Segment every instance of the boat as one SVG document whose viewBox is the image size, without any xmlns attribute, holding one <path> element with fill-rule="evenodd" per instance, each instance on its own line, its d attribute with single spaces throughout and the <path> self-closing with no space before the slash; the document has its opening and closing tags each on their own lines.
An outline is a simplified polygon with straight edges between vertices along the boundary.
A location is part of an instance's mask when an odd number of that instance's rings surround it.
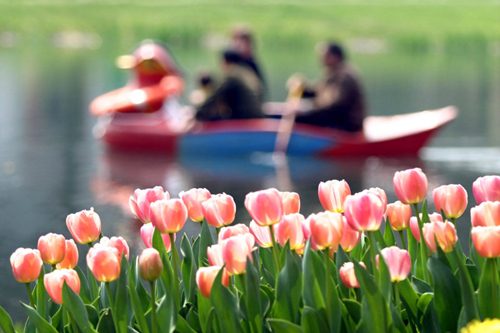
<svg viewBox="0 0 500 333">
<path fill-rule="evenodd" d="M 269 153 L 274 152 L 277 133 L 281 120 L 269 118 L 213 121 L 214 122 L 176 121 L 174 117 L 165 116 L 164 112 L 159 111 L 151 114 L 135 113 L 112 113 L 97 123 L 95 133 L 111 149 L 134 151 L 153 151 L 174 156 L 179 155 L 191 155 L 234 156 L 251 154 L 256 152 Z M 362 156 L 393 156 L 416 155 L 438 131 L 457 117 L 459 111 L 453 106 L 448 106 L 443 108 L 390 116 L 370 116 L 365 118 L 363 132 L 353 133 L 306 124 L 294 123 L 286 153 L 289 155 L 325 157 Z"/>
</svg>

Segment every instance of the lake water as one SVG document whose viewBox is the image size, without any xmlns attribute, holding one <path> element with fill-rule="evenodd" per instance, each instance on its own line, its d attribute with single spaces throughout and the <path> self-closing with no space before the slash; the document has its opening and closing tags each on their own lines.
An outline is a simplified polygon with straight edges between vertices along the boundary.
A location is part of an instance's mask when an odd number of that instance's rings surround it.
<svg viewBox="0 0 500 333">
<path fill-rule="evenodd" d="M 479 176 L 500 173 L 500 79 L 500 57 L 493 52 L 468 53 L 430 52 L 419 53 L 359 50 L 351 55 L 363 76 L 371 113 L 376 115 L 405 113 L 451 105 L 457 106 L 460 112 L 459 118 L 443 130 L 418 158 L 379 158 L 322 160 L 293 158 L 277 166 L 267 155 L 254 155 L 247 158 L 229 159 L 186 157 L 177 159 L 156 155 L 115 153 L 106 151 L 92 135 L 92 129 L 96 121 L 88 114 L 88 105 L 94 97 L 124 85 L 128 76 L 114 67 L 114 58 L 120 54 L 109 50 L 77 50 L 37 48 L 0 48 L 0 249 L 0 303 L 18 322 L 26 318 L 18 302 L 27 302 L 25 287 L 15 281 L 11 273 L 9 257 L 18 247 L 35 247 L 39 236 L 52 232 L 70 236 L 65 224 L 67 214 L 94 207 L 102 219 L 104 236 L 120 235 L 126 238 L 135 254 L 143 247 L 138 231 L 141 225 L 128 213 L 128 198 L 135 188 L 144 188 L 161 185 L 173 195 L 193 187 L 206 187 L 213 193 L 225 192 L 234 196 L 238 209 L 237 222 L 249 223 L 249 216 L 243 205 L 245 193 L 271 187 L 299 192 L 304 216 L 322 210 L 317 197 L 317 183 L 331 179 L 346 179 L 354 192 L 377 185 L 386 191 L 390 202 L 396 200 L 392 180 L 395 171 L 416 167 L 422 168 L 429 178 L 429 200 L 432 189 L 443 184 L 460 183 L 468 190 L 470 206 L 475 205 L 472 195 L 472 182 Z M 291 73 L 302 72 L 311 79 L 320 72 L 313 50 L 287 46 L 286 48 L 264 49 L 259 55 L 269 83 L 271 100 L 284 100 L 286 94 L 284 83 Z M 172 49 L 186 72 L 190 90 L 198 67 L 216 68 L 216 57 L 213 52 L 196 49 Z M 457 221 L 459 232 L 465 244 L 470 223 L 469 212 Z M 192 235 L 198 232 L 200 226 L 188 221 L 184 230 Z M 85 247 L 81 247 L 80 263 L 84 264 Z"/>
</svg>

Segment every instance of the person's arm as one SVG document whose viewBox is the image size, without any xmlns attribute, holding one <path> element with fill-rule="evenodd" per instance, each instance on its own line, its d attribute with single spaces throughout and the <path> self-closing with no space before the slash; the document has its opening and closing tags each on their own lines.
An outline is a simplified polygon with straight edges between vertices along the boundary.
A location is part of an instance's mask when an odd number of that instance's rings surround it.
<svg viewBox="0 0 500 333">
<path fill-rule="evenodd" d="M 227 78 L 217 89 L 197 110 L 196 119 L 202 121 L 219 120 L 224 118 L 221 114 L 221 108 L 223 108 L 224 101 L 227 100 L 227 96 L 231 93 L 232 86 L 230 78 Z"/>
<path fill-rule="evenodd" d="M 331 102 L 326 105 L 315 105 L 314 112 L 343 112 L 347 108 L 357 102 L 357 101 L 360 96 L 360 92 L 358 84 L 354 78 L 349 75 L 345 75 L 342 80 L 338 83 L 334 83 L 328 88 L 331 89 L 332 98 Z"/>
</svg>

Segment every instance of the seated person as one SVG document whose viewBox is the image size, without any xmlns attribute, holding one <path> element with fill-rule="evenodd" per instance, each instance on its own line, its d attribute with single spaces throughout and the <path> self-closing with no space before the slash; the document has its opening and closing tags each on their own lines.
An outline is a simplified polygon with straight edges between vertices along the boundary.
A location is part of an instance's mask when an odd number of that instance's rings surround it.
<svg viewBox="0 0 500 333">
<path fill-rule="evenodd" d="M 305 87 L 303 94 L 304 98 L 311 98 L 312 106 L 309 110 L 299 113 L 296 117 L 296 122 L 310 124 L 339 129 L 352 132 L 362 131 L 363 127 L 363 120 L 365 116 L 365 105 L 362 88 L 359 81 L 358 76 L 354 69 L 346 62 L 342 48 L 338 45 L 329 43 L 322 52 L 322 60 L 325 67 L 324 72 L 324 76 L 312 87 Z M 302 83 L 293 81 L 302 80 L 296 76 L 292 76 L 288 84 L 296 86 Z"/>
<path fill-rule="evenodd" d="M 208 121 L 230 119 L 238 119 L 259 118 L 263 116 L 261 108 L 262 85 L 258 77 L 252 70 L 242 63 L 239 54 L 233 51 L 225 51 L 223 54 L 222 70 L 225 78 L 212 95 L 208 97 L 202 105 L 198 107 L 196 119 L 202 121 Z"/>
</svg>

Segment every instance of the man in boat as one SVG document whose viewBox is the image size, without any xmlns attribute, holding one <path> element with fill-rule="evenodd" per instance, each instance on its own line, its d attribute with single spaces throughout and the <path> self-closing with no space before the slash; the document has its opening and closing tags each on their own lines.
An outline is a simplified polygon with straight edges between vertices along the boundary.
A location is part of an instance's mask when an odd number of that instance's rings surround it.
<svg viewBox="0 0 500 333">
<path fill-rule="evenodd" d="M 232 50 L 227 50 L 223 54 L 222 70 L 225 78 L 212 95 L 208 97 L 202 105 L 197 109 L 196 119 L 202 121 L 208 121 L 230 119 L 238 119 L 259 118 L 263 116 L 261 109 L 262 99 L 262 84 L 255 72 L 243 63 L 240 55 L 236 52 Z"/>
<path fill-rule="evenodd" d="M 296 117 L 296 122 L 310 124 L 339 129 L 351 132 L 363 131 L 363 120 L 365 116 L 365 103 L 362 89 L 358 75 L 351 65 L 346 62 L 343 50 L 338 44 L 329 43 L 322 49 L 322 60 L 324 67 L 324 72 L 323 77 L 319 79 L 317 83 L 310 87 L 306 86 L 303 92 L 303 97 L 310 100 L 311 104 L 307 106 L 302 105 Z M 289 80 L 287 84 L 294 87 L 304 85 L 303 79 L 299 75 L 294 75 Z"/>
</svg>

